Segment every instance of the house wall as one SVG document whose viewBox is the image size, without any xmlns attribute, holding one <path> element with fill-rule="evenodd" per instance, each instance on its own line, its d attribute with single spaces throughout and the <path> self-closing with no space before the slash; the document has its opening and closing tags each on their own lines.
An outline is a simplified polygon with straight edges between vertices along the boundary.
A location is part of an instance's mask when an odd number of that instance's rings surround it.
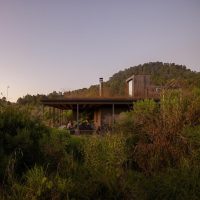
<svg viewBox="0 0 200 200">
<path fill-rule="evenodd" d="M 124 112 L 129 110 L 130 109 L 126 106 L 118 105 L 114 105 L 114 119 L 113 118 L 113 109 L 112 104 L 110 105 L 103 105 L 103 106 L 99 108 L 94 111 L 94 123 L 96 130 L 98 127 L 107 126 L 112 127 L 113 123 L 113 119 L 114 120 L 116 120 L 121 112 Z"/>
<path fill-rule="evenodd" d="M 133 93 L 134 91 L 133 96 L 133 97 L 137 97 L 142 98 L 147 97 L 147 91 L 150 86 L 150 76 L 148 75 L 138 75 L 134 76 L 134 80 L 133 83 L 134 81 L 133 89 L 134 87 Z"/>
<path fill-rule="evenodd" d="M 131 77 L 133 78 L 128 81 L 128 92 L 129 96 L 131 96 L 137 98 L 144 98 L 148 96 L 148 87 L 149 89 L 151 85 L 150 82 L 150 75 L 134 75 Z"/>
</svg>

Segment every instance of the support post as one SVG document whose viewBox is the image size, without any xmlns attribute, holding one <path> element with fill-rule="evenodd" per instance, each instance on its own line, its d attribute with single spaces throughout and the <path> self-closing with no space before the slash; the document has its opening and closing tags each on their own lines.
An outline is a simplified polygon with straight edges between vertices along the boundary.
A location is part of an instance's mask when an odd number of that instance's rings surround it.
<svg viewBox="0 0 200 200">
<path fill-rule="evenodd" d="M 57 107 L 56 118 L 56 125 L 59 126 L 59 109 Z"/>
<path fill-rule="evenodd" d="M 59 119 L 60 117 L 60 127 L 62 125 L 62 121 L 61 114 L 61 110 L 60 108 L 60 112 L 59 115 L 60 113 Z"/>
<path fill-rule="evenodd" d="M 53 128 L 55 125 L 55 108 L 53 106 Z"/>
<path fill-rule="evenodd" d="M 42 105 L 42 118 L 44 121 L 44 105 Z"/>
<path fill-rule="evenodd" d="M 49 117 L 50 119 L 49 126 L 53 125 L 52 124 L 52 116 L 51 107 L 49 107 Z"/>
<path fill-rule="evenodd" d="M 79 133 L 79 104 L 77 104 L 77 131 L 76 129 L 78 135 Z"/>
<path fill-rule="evenodd" d="M 112 124 L 114 128 L 115 118 L 115 106 L 116 105 L 112 104 Z"/>
<path fill-rule="evenodd" d="M 61 110 L 61 123 L 64 124 L 63 121 L 64 123 L 63 118 L 63 110 Z"/>
</svg>

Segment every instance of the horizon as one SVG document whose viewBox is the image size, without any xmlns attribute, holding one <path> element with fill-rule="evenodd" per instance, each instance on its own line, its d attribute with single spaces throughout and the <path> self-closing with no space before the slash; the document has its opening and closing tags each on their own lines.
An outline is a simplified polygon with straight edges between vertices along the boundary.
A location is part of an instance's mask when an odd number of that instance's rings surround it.
<svg viewBox="0 0 200 200">
<path fill-rule="evenodd" d="M 146 0 L 139 1 L 115 1 L 111 0 L 95 1 L 87 0 L 83 2 L 79 0 L 75 1 L 60 1 L 46 0 L 42 1 L 34 0 L 27 1 L 23 0 L 18 1 L 10 0 L 0 0 L 0 44 L 0 67 L 1 71 L 0 76 L 0 94 L 6 97 L 8 91 L 8 101 L 15 102 L 18 98 L 27 95 L 48 94 L 54 91 L 61 92 L 83 88 L 87 88 L 91 85 L 98 84 L 99 77 L 104 77 L 105 82 L 115 73 L 121 70 L 144 63 L 153 62 L 174 63 L 180 65 L 184 65 L 193 71 L 200 72 L 200 59 L 199 55 L 200 49 L 200 28 L 199 24 L 200 16 L 200 2 L 197 0 L 186 1 L 176 0 L 162 1 L 154 0 L 150 2 Z"/>
</svg>

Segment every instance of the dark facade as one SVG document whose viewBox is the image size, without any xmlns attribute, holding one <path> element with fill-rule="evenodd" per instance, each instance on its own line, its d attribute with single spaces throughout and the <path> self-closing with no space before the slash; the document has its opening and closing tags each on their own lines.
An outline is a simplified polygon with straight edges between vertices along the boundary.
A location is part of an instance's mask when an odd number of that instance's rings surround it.
<svg viewBox="0 0 200 200">
<path fill-rule="evenodd" d="M 128 94 L 130 97 L 137 98 L 152 98 L 159 97 L 159 93 L 160 87 L 156 86 L 155 87 L 152 83 L 151 85 L 150 75 L 134 75 L 132 76 L 126 80 L 128 87 Z"/>
</svg>

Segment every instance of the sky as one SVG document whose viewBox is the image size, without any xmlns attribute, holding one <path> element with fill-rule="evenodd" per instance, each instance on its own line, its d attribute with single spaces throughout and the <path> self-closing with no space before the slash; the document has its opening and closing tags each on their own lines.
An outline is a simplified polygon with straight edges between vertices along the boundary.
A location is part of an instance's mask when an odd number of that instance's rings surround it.
<svg viewBox="0 0 200 200">
<path fill-rule="evenodd" d="M 200 71 L 200 0 L 84 0 L 0 0 L 0 97 L 8 95 L 8 100 L 13 101 L 28 94 L 47 94 L 53 91 L 62 91 L 77 89 L 87 87 L 91 85 L 98 84 L 99 77 L 103 77 L 105 81 L 115 73 L 128 67 L 149 62 L 159 61 L 186 65 L 190 69 L 196 71 Z"/>
</svg>

